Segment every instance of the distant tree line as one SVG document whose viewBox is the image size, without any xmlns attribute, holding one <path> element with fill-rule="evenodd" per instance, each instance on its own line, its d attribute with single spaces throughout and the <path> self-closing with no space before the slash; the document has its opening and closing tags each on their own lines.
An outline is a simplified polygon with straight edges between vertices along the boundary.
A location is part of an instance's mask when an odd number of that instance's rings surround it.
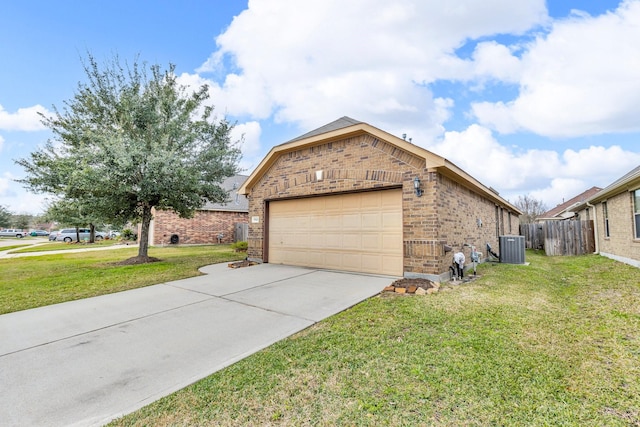
<svg viewBox="0 0 640 427">
<path fill-rule="evenodd" d="M 29 229 L 38 229 L 44 227 L 42 226 L 48 222 L 44 215 L 35 215 L 23 213 L 19 214 L 12 213 L 6 206 L 0 206 L 0 228 Z"/>
</svg>

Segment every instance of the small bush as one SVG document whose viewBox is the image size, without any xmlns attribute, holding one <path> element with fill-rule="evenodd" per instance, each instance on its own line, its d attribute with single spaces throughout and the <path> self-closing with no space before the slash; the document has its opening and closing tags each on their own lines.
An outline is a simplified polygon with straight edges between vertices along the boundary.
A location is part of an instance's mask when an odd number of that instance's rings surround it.
<svg viewBox="0 0 640 427">
<path fill-rule="evenodd" d="M 239 242 L 232 243 L 231 246 L 236 252 L 246 252 L 248 248 L 248 242 L 246 241 L 237 241 Z"/>
<path fill-rule="evenodd" d="M 126 229 L 124 230 L 123 230 L 121 235 L 122 239 L 126 240 L 130 240 L 134 241 L 137 240 L 137 234 L 135 233 L 130 229 Z"/>
</svg>

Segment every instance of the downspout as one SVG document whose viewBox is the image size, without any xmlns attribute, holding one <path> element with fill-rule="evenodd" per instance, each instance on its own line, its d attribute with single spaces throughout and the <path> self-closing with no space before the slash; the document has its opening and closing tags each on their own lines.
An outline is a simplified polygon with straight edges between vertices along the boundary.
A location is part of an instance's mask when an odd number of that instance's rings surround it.
<svg viewBox="0 0 640 427">
<path fill-rule="evenodd" d="M 587 201 L 586 204 L 588 207 L 593 208 L 594 221 L 595 245 L 595 250 L 594 254 L 599 254 L 599 242 L 598 225 L 596 207 Z"/>
</svg>

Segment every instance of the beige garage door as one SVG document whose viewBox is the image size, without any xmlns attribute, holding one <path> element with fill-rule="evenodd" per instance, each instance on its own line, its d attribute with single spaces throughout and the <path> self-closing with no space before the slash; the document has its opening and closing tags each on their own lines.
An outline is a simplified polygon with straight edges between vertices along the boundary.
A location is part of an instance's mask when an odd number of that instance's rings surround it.
<svg viewBox="0 0 640 427">
<path fill-rule="evenodd" d="M 269 243 L 268 262 L 275 263 L 399 276 L 403 274 L 402 228 L 402 191 L 399 189 L 271 202 L 269 208 Z"/>
</svg>

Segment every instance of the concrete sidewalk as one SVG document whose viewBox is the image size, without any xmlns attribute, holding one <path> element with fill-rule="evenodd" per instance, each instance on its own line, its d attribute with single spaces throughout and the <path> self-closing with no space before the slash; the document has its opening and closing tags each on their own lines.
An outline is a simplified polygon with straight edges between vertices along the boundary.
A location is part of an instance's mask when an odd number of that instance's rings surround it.
<svg viewBox="0 0 640 427">
<path fill-rule="evenodd" d="M 0 246 L 0 259 L 7 258 L 33 257 L 38 256 L 59 254 L 74 253 L 96 251 L 113 250 L 118 249 L 135 248 L 139 247 L 137 243 L 125 244 L 120 244 L 109 246 L 87 247 L 86 246 L 82 247 L 65 249 L 50 251 L 35 252 L 15 253 L 10 253 L 10 252 L 29 247 L 46 246 L 48 243 L 35 243 L 23 248 L 16 249 L 4 250 Z"/>
<path fill-rule="evenodd" d="M 202 268 L 207 275 L 129 291 L 8 314 L 0 316 L 0 418 L 3 426 L 25 426 L 100 425 L 139 408 L 211 374 L 263 348 L 380 292 L 394 278 L 266 264 L 230 270 L 225 263 Z"/>
</svg>

